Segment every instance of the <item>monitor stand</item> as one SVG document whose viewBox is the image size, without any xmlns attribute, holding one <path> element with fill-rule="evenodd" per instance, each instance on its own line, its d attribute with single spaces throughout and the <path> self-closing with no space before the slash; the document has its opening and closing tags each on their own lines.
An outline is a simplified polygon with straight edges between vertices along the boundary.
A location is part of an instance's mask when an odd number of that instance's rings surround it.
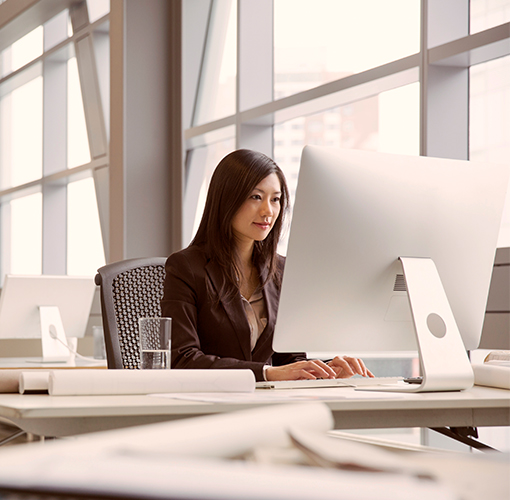
<svg viewBox="0 0 510 500">
<path fill-rule="evenodd" d="M 424 392 L 457 391 L 469 389 L 473 386 L 474 378 L 473 370 L 450 306 L 437 269 L 432 259 L 428 258 L 400 257 L 403 269 L 417 340 L 422 379 L 421 384 L 407 384 L 370 387 L 359 387 L 358 390 L 371 390 L 405 392 Z"/>
<path fill-rule="evenodd" d="M 39 306 L 41 331 L 42 351 L 42 358 L 39 362 L 45 363 L 66 362 L 70 359 L 70 352 L 67 346 L 67 340 L 58 306 Z"/>
</svg>

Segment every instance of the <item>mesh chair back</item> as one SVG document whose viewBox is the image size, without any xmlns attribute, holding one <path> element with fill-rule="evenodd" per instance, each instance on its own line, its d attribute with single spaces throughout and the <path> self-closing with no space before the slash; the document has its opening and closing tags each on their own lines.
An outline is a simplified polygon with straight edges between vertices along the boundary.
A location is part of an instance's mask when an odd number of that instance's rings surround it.
<svg viewBox="0 0 510 500">
<path fill-rule="evenodd" d="M 99 269 L 95 279 L 96 284 L 100 286 L 101 306 L 108 368 L 121 369 L 138 369 L 140 359 L 139 344 L 138 319 L 142 317 L 161 317 L 160 302 L 162 298 L 165 275 L 165 267 L 166 258 L 155 257 L 149 258 L 129 259 L 104 266 Z"/>
</svg>

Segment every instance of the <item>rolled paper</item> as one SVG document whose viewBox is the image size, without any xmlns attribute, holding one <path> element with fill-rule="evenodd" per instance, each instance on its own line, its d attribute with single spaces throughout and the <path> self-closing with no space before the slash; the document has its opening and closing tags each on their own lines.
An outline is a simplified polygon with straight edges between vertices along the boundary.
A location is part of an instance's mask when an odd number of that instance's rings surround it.
<svg viewBox="0 0 510 500">
<path fill-rule="evenodd" d="M 48 388 L 50 372 L 37 370 L 32 371 L 23 371 L 19 378 L 19 392 L 22 394 L 26 393 L 41 392 L 48 392 Z"/>
<path fill-rule="evenodd" d="M 472 364 L 475 380 L 475 385 L 487 386 L 506 389 L 510 389 L 510 366 L 505 366 L 490 362 L 488 362 L 481 364 Z"/>
<path fill-rule="evenodd" d="M 212 369 L 200 370 L 76 370 L 55 370 L 50 373 L 48 391 L 50 395 L 121 395 L 162 393 L 217 392 L 253 392 L 255 388 L 255 377 L 251 370 L 237 370 L 233 369 L 221 370 Z"/>
</svg>

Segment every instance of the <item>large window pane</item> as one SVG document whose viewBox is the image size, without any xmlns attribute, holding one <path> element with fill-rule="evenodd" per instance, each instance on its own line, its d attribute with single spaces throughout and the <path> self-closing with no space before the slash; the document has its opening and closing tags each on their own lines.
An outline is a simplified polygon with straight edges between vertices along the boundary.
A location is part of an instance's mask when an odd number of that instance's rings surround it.
<svg viewBox="0 0 510 500">
<path fill-rule="evenodd" d="M 356 0 L 274 0 L 274 43 L 275 99 L 309 89 L 330 81 L 369 69 L 418 52 L 420 48 L 420 0 Z M 287 82 L 285 86 L 280 84 Z"/>
<path fill-rule="evenodd" d="M 11 247 L 10 255 L 11 261 L 9 272 L 13 274 L 41 274 L 42 270 L 42 196 L 40 192 L 35 194 L 10 201 L 11 227 L 10 243 Z"/>
<path fill-rule="evenodd" d="M 90 162 L 91 159 L 82 98 L 81 88 L 79 78 L 76 58 L 71 58 L 68 62 L 68 110 L 67 114 L 68 124 L 68 139 L 67 156 L 68 168 L 70 168 Z"/>
<path fill-rule="evenodd" d="M 506 23 L 510 21 L 510 0 L 470 0 L 470 32 L 474 33 L 482 31 L 498 25 Z"/>
<path fill-rule="evenodd" d="M 237 13 L 236 2 L 232 0 L 216 0 L 213 4 L 206 47 L 201 74 L 193 124 L 198 125 L 234 114 L 236 109 L 236 80 L 237 34 L 236 23 Z"/>
<path fill-rule="evenodd" d="M 43 27 L 40 26 L 18 40 L 9 47 L 1 52 L 0 57 L 0 77 L 4 76 L 18 69 L 27 64 L 31 61 L 42 55 L 43 51 Z"/>
<path fill-rule="evenodd" d="M 110 0 L 87 0 L 87 4 L 90 22 L 92 23 L 98 19 L 109 13 L 110 9 Z"/>
<path fill-rule="evenodd" d="M 497 163 L 507 163 L 510 156 L 510 56 L 478 65 L 470 68 L 470 135 L 469 139 L 470 147 L 470 159 L 486 161 Z M 510 247 L 510 186 L 509 186 L 502 224 L 498 241 L 498 247 Z"/>
<path fill-rule="evenodd" d="M 67 248 L 67 275 L 95 275 L 98 268 L 105 264 L 105 258 L 103 249 L 97 204 L 93 179 L 89 178 L 83 180 L 69 183 L 68 187 Z"/>
<path fill-rule="evenodd" d="M 1 127 L 0 132 L 1 168 L 1 184 L 3 188 L 20 185 L 42 177 L 42 77 L 38 77 L 6 95 L 0 101 Z"/>
<path fill-rule="evenodd" d="M 306 144 L 415 155 L 419 155 L 419 84 L 415 83 L 385 92 L 373 97 L 348 104 L 323 112 L 289 121 L 274 127 L 274 159 L 285 172 L 292 198 L 295 192 L 302 149 Z"/>
</svg>

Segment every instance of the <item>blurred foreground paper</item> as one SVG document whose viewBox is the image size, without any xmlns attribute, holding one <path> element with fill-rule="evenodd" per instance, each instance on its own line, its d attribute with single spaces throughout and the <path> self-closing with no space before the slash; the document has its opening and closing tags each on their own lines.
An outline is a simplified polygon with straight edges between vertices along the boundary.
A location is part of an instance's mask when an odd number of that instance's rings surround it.
<svg viewBox="0 0 510 500">
<path fill-rule="evenodd" d="M 111 498 L 153 499 L 234 500 L 242 499 L 259 500 L 309 500 L 317 498 L 321 500 L 407 500 L 411 495 L 414 500 L 459 500 L 449 489 L 438 483 L 406 475 L 378 473 L 357 473 L 301 466 L 265 466 L 252 462 L 224 459 L 244 455 L 255 447 L 290 446 L 287 430 L 289 426 L 324 433 L 333 428 L 332 412 L 323 403 L 306 403 L 294 405 L 280 405 L 163 423 L 81 436 L 70 440 L 53 441 L 10 447 L 0 452 L 0 492 L 7 490 L 73 496 L 91 496 Z"/>
<path fill-rule="evenodd" d="M 121 453 L 93 458 L 77 455 L 53 455 L 51 469 L 39 456 L 27 466 L 19 458 L 4 469 L 2 458 L 0 454 L 0 490 L 8 486 L 26 491 L 57 493 L 59 497 L 83 497 L 177 500 L 269 500 L 409 500 L 460 500 L 449 489 L 436 482 L 403 475 L 349 472 L 309 467 L 267 466 L 245 462 L 182 457 L 141 457 Z"/>
<path fill-rule="evenodd" d="M 278 405 L 193 418 L 101 433 L 77 437 L 75 442 L 80 442 L 80 446 L 91 446 L 95 449 L 101 448 L 109 450 L 116 449 L 134 453 L 225 458 L 238 457 L 250 451 L 256 446 L 286 446 L 290 444 L 287 429 L 291 424 L 307 429 L 325 432 L 333 428 L 333 420 L 331 412 L 326 405 L 317 403 L 292 405 Z"/>
<path fill-rule="evenodd" d="M 54 396 L 61 395 L 117 395 L 163 393 L 199 392 L 253 392 L 255 387 L 255 379 L 252 370 L 110 370 L 55 370 L 50 373 L 49 382 L 49 394 Z"/>
</svg>

